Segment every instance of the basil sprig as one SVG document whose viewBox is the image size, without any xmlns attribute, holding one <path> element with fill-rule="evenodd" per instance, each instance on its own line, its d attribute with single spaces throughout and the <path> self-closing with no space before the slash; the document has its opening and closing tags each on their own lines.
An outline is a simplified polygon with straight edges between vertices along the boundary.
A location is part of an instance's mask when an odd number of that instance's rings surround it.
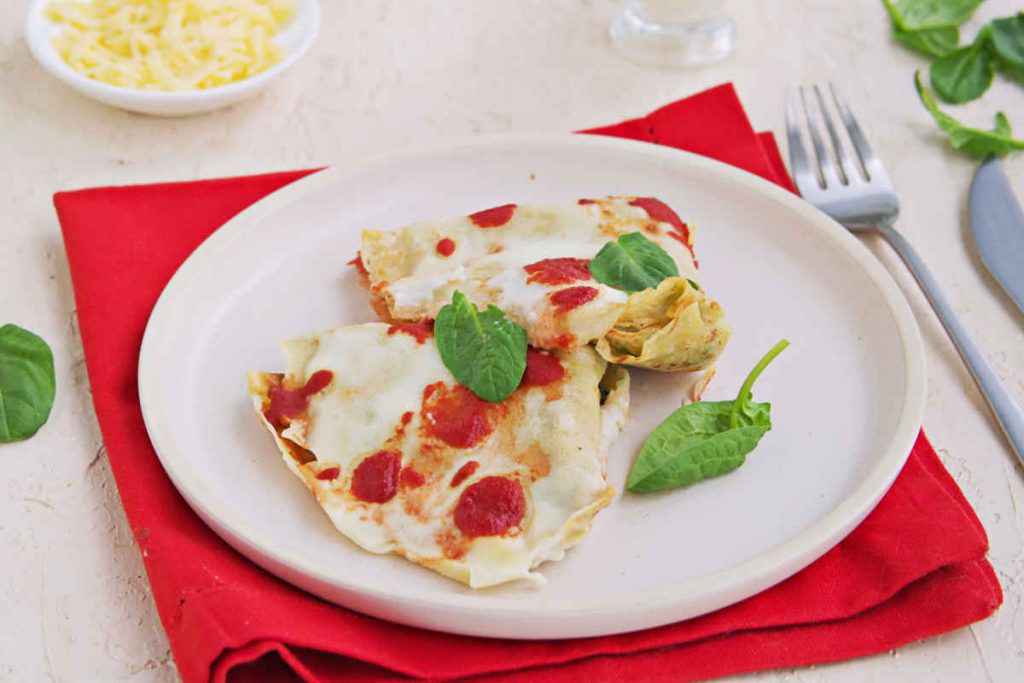
<svg viewBox="0 0 1024 683">
<path fill-rule="evenodd" d="M 995 72 L 993 54 L 987 47 L 989 32 L 986 28 L 973 43 L 954 51 L 934 61 L 930 68 L 930 78 L 932 85 L 944 101 L 951 103 L 964 103 L 980 97 L 991 85 Z"/>
<path fill-rule="evenodd" d="M 33 435 L 47 420 L 54 402 L 56 385 L 52 351 L 45 341 L 31 332 L 11 323 L 0 327 L 0 443 L 22 440 Z"/>
<path fill-rule="evenodd" d="M 526 367 L 527 337 L 523 328 L 507 318 L 500 308 L 491 305 L 481 313 L 460 291 L 455 291 L 450 304 L 445 305 L 438 313 L 434 328 L 436 342 L 443 362 L 456 379 L 480 398 L 493 403 L 506 399 L 519 385 Z"/>
<path fill-rule="evenodd" d="M 957 27 L 969 19 L 981 4 L 982 0 L 882 0 L 895 26 L 905 31 L 912 32 L 953 27 Z"/>
<path fill-rule="evenodd" d="M 948 136 L 951 145 L 956 149 L 978 158 L 984 158 L 990 155 L 1002 156 L 1014 150 L 1024 150 L 1024 141 L 1013 137 L 1010 123 L 1004 112 L 998 112 L 995 117 L 995 128 L 990 131 L 983 130 L 966 126 L 956 119 L 942 111 L 932 95 L 922 84 L 919 74 L 915 74 L 915 86 L 922 102 L 938 125 Z"/>
<path fill-rule="evenodd" d="M 655 287 L 668 277 L 678 276 L 679 272 L 676 263 L 666 251 L 639 232 L 622 235 L 618 240 L 607 243 L 590 262 L 589 269 L 592 276 L 597 281 L 612 287 L 631 293 Z"/>
<path fill-rule="evenodd" d="M 647 493 L 691 485 L 707 478 L 723 475 L 741 466 L 765 433 L 771 429 L 770 404 L 753 402 L 751 391 L 753 384 L 771 361 L 788 346 L 789 342 L 782 339 L 756 365 L 747 377 L 735 401 L 697 402 L 677 409 L 651 433 L 643 445 L 628 475 L 626 488 L 633 493 Z"/>
</svg>

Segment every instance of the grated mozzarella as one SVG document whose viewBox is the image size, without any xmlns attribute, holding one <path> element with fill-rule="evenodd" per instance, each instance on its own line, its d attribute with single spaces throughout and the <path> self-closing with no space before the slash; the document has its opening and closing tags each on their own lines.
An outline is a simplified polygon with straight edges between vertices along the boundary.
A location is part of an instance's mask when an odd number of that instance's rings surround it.
<svg viewBox="0 0 1024 683">
<path fill-rule="evenodd" d="M 240 81 L 266 70 L 281 59 L 281 48 L 271 40 L 294 17 L 294 0 L 56 0 L 47 7 L 47 17 L 62 28 L 53 39 L 54 48 L 70 67 L 87 77 L 114 86 L 145 90 L 172 91 L 213 88 Z"/>
</svg>

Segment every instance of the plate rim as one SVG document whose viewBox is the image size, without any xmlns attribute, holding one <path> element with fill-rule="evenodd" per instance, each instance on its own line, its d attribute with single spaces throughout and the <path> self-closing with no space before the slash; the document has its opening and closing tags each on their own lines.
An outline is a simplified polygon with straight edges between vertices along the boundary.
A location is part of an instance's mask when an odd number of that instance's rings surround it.
<svg viewBox="0 0 1024 683">
<path fill-rule="evenodd" d="M 566 134 L 496 134 L 466 137 L 375 155 L 360 161 L 313 172 L 269 194 L 239 212 L 204 240 L 181 264 L 165 286 L 149 316 L 140 349 L 137 381 L 140 405 L 147 433 L 163 468 L 185 501 L 221 538 L 252 561 L 294 585 L 338 604 L 401 623 L 454 633 L 522 639 L 585 637 L 634 631 L 690 618 L 734 604 L 782 581 L 814 562 L 848 535 L 879 502 L 901 470 L 910 453 L 921 426 L 926 396 L 926 379 L 923 343 L 911 307 L 893 278 L 878 259 L 848 231 L 800 197 L 748 171 L 691 152 L 640 141 L 592 135 Z M 164 326 L 171 324 L 173 300 L 208 257 L 240 237 L 246 228 L 317 189 L 379 167 L 467 148 L 483 150 L 511 145 L 582 146 L 648 156 L 653 161 L 686 164 L 719 176 L 743 191 L 757 193 L 783 205 L 817 227 L 860 267 L 879 290 L 894 320 L 902 346 L 905 387 L 902 410 L 889 444 L 855 489 L 833 509 L 792 538 L 732 567 L 639 592 L 630 591 L 604 597 L 599 605 L 580 607 L 558 597 L 544 602 L 553 620 L 643 611 L 662 613 L 677 611 L 681 617 L 631 620 L 618 626 L 599 628 L 568 627 L 523 634 L 504 624 L 442 626 L 427 617 L 396 619 L 392 611 L 353 606 L 338 599 L 339 592 L 391 603 L 404 600 L 403 610 L 485 610 L 489 618 L 535 617 L 537 613 L 512 601 L 495 602 L 477 594 L 453 592 L 442 600 L 396 586 L 388 590 L 347 581 L 344 576 L 327 574 L 314 563 L 276 548 L 248 521 L 200 497 L 204 485 L 186 468 L 176 466 L 171 437 L 159 417 L 158 355 L 153 350 Z M 685 611 L 680 603 L 701 602 L 699 606 Z"/>
</svg>

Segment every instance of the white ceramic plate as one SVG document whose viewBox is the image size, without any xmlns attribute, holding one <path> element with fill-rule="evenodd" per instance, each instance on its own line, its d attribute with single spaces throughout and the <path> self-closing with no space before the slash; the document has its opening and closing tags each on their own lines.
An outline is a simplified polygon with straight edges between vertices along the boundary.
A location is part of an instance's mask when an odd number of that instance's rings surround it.
<svg viewBox="0 0 1024 683">
<path fill-rule="evenodd" d="M 112 106 L 139 113 L 161 116 L 183 116 L 207 112 L 233 104 L 257 94 L 303 56 L 314 40 L 319 30 L 320 12 L 318 0 L 295 0 L 296 16 L 287 28 L 272 39 L 282 48 L 282 60 L 268 69 L 242 81 L 211 89 L 167 92 L 141 90 L 114 86 L 85 77 L 69 66 L 52 46 L 53 37 L 63 28 L 46 18 L 46 9 L 52 0 L 34 0 L 26 16 L 25 33 L 27 42 L 34 57 L 46 71 L 83 95 Z"/>
<path fill-rule="evenodd" d="M 149 434 L 169 475 L 193 508 L 232 546 L 280 577 L 336 603 L 390 620 L 450 632 L 517 638 L 561 638 L 625 632 L 688 618 L 734 603 L 790 576 L 836 544 L 872 509 L 902 467 L 921 424 L 925 385 L 921 343 L 911 312 L 890 278 L 861 244 L 828 218 L 792 195 L 752 175 L 694 155 L 642 143 L 579 135 L 481 138 L 447 147 L 380 158 L 357 168 L 323 171 L 275 192 L 229 222 L 196 251 L 168 284 L 149 321 L 140 358 L 140 397 Z M 476 592 L 395 557 L 369 555 L 339 535 L 299 481 L 286 469 L 245 395 L 245 371 L 283 367 L 278 341 L 318 329 L 374 319 L 347 261 L 357 252 L 361 227 L 393 228 L 415 220 L 466 213 L 506 202 L 556 202 L 607 194 L 653 195 L 664 199 L 695 227 L 703 284 L 725 307 L 735 332 L 707 398 L 732 398 L 752 364 L 781 337 L 793 344 L 761 377 L 754 396 L 773 403 L 774 427 L 740 470 L 688 489 L 647 496 L 626 494 L 597 516 L 592 533 L 562 561 L 542 567 L 549 584 L 540 589 L 516 584 Z M 609 479 L 620 491 L 633 456 L 649 431 L 681 402 L 678 377 L 634 372 L 631 420 L 609 457 Z"/>
</svg>

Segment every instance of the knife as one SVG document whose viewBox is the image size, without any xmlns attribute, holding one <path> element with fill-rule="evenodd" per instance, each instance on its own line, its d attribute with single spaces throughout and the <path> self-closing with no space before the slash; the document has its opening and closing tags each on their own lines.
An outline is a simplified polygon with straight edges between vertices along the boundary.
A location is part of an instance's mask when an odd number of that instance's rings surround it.
<svg viewBox="0 0 1024 683">
<path fill-rule="evenodd" d="M 989 157 L 977 170 L 971 185 L 969 196 L 970 226 L 982 260 L 986 267 L 1020 309 L 1024 313 L 1024 211 L 1013 193 L 1012 187 L 997 157 Z"/>
</svg>

